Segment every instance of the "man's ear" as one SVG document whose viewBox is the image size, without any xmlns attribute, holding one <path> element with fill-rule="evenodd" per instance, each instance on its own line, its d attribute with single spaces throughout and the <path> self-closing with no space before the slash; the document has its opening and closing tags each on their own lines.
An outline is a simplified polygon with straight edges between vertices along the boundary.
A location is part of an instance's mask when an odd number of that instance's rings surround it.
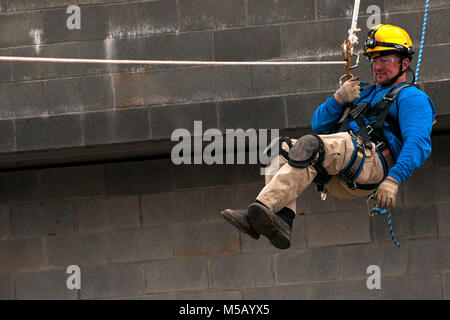
<svg viewBox="0 0 450 320">
<path fill-rule="evenodd" d="M 411 62 L 410 59 L 406 58 L 402 60 L 402 71 L 404 71 L 408 70 L 409 67 Z"/>
</svg>

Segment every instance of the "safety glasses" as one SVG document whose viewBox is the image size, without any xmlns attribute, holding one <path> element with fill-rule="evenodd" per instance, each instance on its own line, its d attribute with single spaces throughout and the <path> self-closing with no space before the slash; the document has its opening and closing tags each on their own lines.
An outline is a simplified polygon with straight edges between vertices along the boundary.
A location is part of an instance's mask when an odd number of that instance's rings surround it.
<svg viewBox="0 0 450 320">
<path fill-rule="evenodd" d="M 374 58 L 370 59 L 370 62 L 371 66 L 388 66 L 400 61 L 401 59 L 397 57 L 377 57 L 379 58 Z"/>
</svg>

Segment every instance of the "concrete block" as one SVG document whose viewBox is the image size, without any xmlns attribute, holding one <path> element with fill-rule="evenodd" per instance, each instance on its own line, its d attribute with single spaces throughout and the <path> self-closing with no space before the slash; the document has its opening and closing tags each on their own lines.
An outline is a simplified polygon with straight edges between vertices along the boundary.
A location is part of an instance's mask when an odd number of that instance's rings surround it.
<svg viewBox="0 0 450 320">
<path fill-rule="evenodd" d="M 202 133 L 211 128 L 217 128 L 216 103 L 201 103 L 199 104 L 193 104 L 153 107 L 151 110 L 151 117 L 152 139 L 156 140 L 161 139 L 170 139 L 174 130 L 179 129 L 187 129 L 193 136 L 194 132 L 194 121 L 201 121 L 202 129 Z"/>
<path fill-rule="evenodd" d="M 203 290 L 208 289 L 208 262 L 204 259 L 187 259 L 175 260 L 171 260 L 150 262 L 144 265 L 145 271 L 145 277 L 147 286 L 146 291 L 148 293 L 156 293 L 171 292 L 193 290 Z"/>
<path fill-rule="evenodd" d="M 254 158 L 250 158 L 249 153 L 246 153 L 246 162 L 258 162 L 254 164 L 240 164 L 235 167 L 235 172 L 234 172 L 237 185 L 238 184 L 245 184 L 264 183 L 264 176 L 261 171 L 260 161 L 258 157 Z M 259 149 L 261 150 L 257 151 L 262 153 L 265 147 Z M 238 153 L 242 151 L 238 151 Z"/>
<path fill-rule="evenodd" d="M 99 76 L 64 79 L 52 80 L 45 82 L 48 104 L 48 109 L 50 114 L 60 114 L 87 111 L 96 111 L 114 108 L 114 103 L 112 83 L 110 76 Z"/>
<path fill-rule="evenodd" d="M 37 170 L 28 170 L 26 171 L 22 171 L 4 172 L 0 173 L 0 202 L 19 201 L 30 201 L 37 200 L 39 196 L 39 178 Z"/>
<path fill-rule="evenodd" d="M 432 147 L 433 149 L 433 154 L 435 161 L 437 167 L 442 167 L 446 168 L 450 167 L 450 154 L 447 147 L 449 145 L 450 141 L 449 136 L 435 136 L 432 141 L 433 145 Z"/>
<path fill-rule="evenodd" d="M 2 106 L 0 110 L 0 118 L 3 119 L 15 118 L 15 114 L 14 105 L 10 105 L 9 103 L 8 92 L 8 88 L 10 87 L 8 83 L 0 83 L 0 102 Z"/>
<path fill-rule="evenodd" d="M 249 66 L 250 73 L 252 89 L 252 96 L 264 96 L 279 95 L 282 93 L 281 86 L 282 75 L 280 66 Z"/>
<path fill-rule="evenodd" d="M 115 103 L 116 107 L 121 107 L 135 105 L 144 105 L 163 104 L 187 102 L 198 102 L 203 101 L 242 97 L 250 95 L 250 86 L 248 70 L 244 68 L 231 67 L 227 66 L 226 68 L 216 67 L 180 69 L 156 71 L 149 73 L 139 73 L 114 76 L 115 96 Z"/>
<path fill-rule="evenodd" d="M 58 63 L 35 62 L 31 63 L 17 62 L 10 62 L 12 78 L 15 81 L 20 81 L 44 79 L 58 78 L 70 76 L 75 76 L 85 74 L 81 71 L 85 65 L 80 64 Z M 38 50 L 33 46 L 10 48 L 11 56 L 38 57 L 74 58 L 88 58 L 85 56 L 80 55 L 79 47 L 82 43 L 78 42 L 79 43 L 60 43 L 44 44 L 40 45 Z M 65 97 L 66 99 L 70 99 L 70 97 Z"/>
<path fill-rule="evenodd" d="M 194 293 L 190 293 L 178 294 L 176 298 L 177 298 L 177 300 L 209 300 L 240 300 L 242 299 L 242 295 L 241 291 L 222 291 L 210 292 Z"/>
<path fill-rule="evenodd" d="M 313 214 L 325 212 L 331 212 L 336 210 L 336 201 L 335 203 L 336 198 L 329 194 L 327 195 L 326 200 L 321 200 L 320 193 L 316 191 L 316 185 L 312 184 L 304 190 L 304 191 L 297 199 L 297 213 L 306 213 L 308 216 Z"/>
<path fill-rule="evenodd" d="M 274 268 L 273 258 L 272 254 L 261 253 L 259 254 L 247 254 L 223 256 L 210 259 L 210 283 L 209 287 L 213 289 L 227 289 L 253 287 L 268 285 L 274 285 L 274 280 L 273 276 Z"/>
<path fill-rule="evenodd" d="M 281 91 L 286 94 L 291 93 L 301 93 L 309 91 L 314 91 L 321 87 L 319 85 L 320 81 L 317 66 L 313 65 L 305 65 L 303 66 L 287 66 L 282 68 L 281 75 Z"/>
<path fill-rule="evenodd" d="M 343 199 L 335 198 L 336 208 L 338 210 L 343 210 L 350 211 L 358 209 L 363 210 L 367 210 L 367 203 L 366 198 L 365 198 Z"/>
<path fill-rule="evenodd" d="M 6 85 L 6 94 L 10 110 L 14 110 L 14 116 L 18 118 L 23 117 L 40 116 L 47 112 L 47 105 L 44 98 L 43 82 L 13 82 Z"/>
<path fill-rule="evenodd" d="M 125 264 L 121 265 L 92 267 L 83 268 L 82 273 L 82 285 L 80 293 L 80 299 L 94 299 L 110 297 L 132 296 L 142 294 L 145 292 L 145 281 L 143 269 L 141 265 L 131 264 Z"/>
<path fill-rule="evenodd" d="M 44 203 L 28 202 L 26 203 L 11 204 L 11 234 L 15 236 L 46 235 L 51 235 L 70 232 L 74 231 L 72 202 L 48 202 Z"/>
<path fill-rule="evenodd" d="M 408 273 L 426 273 L 446 271 L 450 270 L 450 238 L 443 238 L 436 240 L 432 239 L 414 240 L 408 242 Z"/>
<path fill-rule="evenodd" d="M 104 299 L 107 300 L 176 300 L 177 298 L 177 294 L 173 293 L 174 294 L 153 294 L 147 295 L 133 296 L 114 298 L 116 297 L 108 298 Z"/>
<path fill-rule="evenodd" d="M 340 278 L 341 273 L 339 263 L 339 253 L 337 248 L 322 248 L 307 251 L 303 250 L 295 251 L 293 250 L 280 253 L 276 256 L 276 263 L 277 283 L 306 282 L 322 280 L 332 280 Z"/>
<path fill-rule="evenodd" d="M 48 258 L 48 263 L 53 266 L 65 267 L 72 265 L 84 266 L 91 265 L 106 264 L 109 254 L 109 245 L 104 234 L 77 234 L 73 233 L 65 236 L 58 236 L 50 237 L 46 239 L 47 254 Z"/>
<path fill-rule="evenodd" d="M 0 240 L 6 239 L 10 234 L 10 210 L 7 206 L 3 206 L 1 207 L 0 208 Z"/>
<path fill-rule="evenodd" d="M 81 166 L 67 167 L 43 169 L 40 173 L 40 183 L 41 197 L 45 199 L 68 198 L 90 196 L 97 196 L 104 195 L 103 171 L 102 166 L 96 165 L 91 165 L 89 166 Z"/>
<path fill-rule="evenodd" d="M 406 275 L 407 269 L 407 259 L 408 245 L 406 243 L 398 249 L 391 241 L 386 241 L 375 245 L 371 244 L 367 245 L 348 246 L 340 248 L 340 257 L 342 269 L 342 275 L 344 279 L 366 279 L 370 276 L 367 272 L 367 268 L 372 265 L 376 265 L 380 267 L 382 277 Z"/>
<path fill-rule="evenodd" d="M 167 259 L 173 257 L 173 241 L 169 228 L 155 227 L 153 228 L 145 228 L 124 230 L 111 232 L 107 234 L 111 252 L 109 258 L 112 263 L 120 262 L 127 262 L 142 261 L 158 259 Z"/>
<path fill-rule="evenodd" d="M 214 43 L 215 57 L 217 61 L 251 61 L 278 58 L 281 53 L 281 49 L 280 30 L 278 26 L 260 26 L 262 27 L 232 29 L 216 31 L 214 34 Z"/>
<path fill-rule="evenodd" d="M 219 116 L 220 128 L 224 133 L 226 129 L 233 129 L 237 128 L 245 130 L 250 129 L 258 130 L 259 129 L 276 129 L 285 127 L 285 121 L 284 102 L 282 98 L 279 97 L 267 98 L 243 100 L 229 101 L 219 102 Z"/>
<path fill-rule="evenodd" d="M 183 190 L 185 191 L 173 192 L 169 192 L 146 194 L 141 196 L 141 207 L 144 226 L 155 225 L 161 225 L 183 223 L 194 223 L 204 221 L 205 217 L 204 202 L 206 198 L 203 190 Z"/>
<path fill-rule="evenodd" d="M 235 184 L 236 179 L 234 174 L 235 170 L 234 165 L 210 165 L 202 164 L 196 165 L 183 164 L 179 165 L 173 165 L 171 166 L 173 181 L 173 188 L 205 187 L 203 186 L 218 186 L 231 185 Z"/>
<path fill-rule="evenodd" d="M 438 217 L 439 225 L 438 233 L 440 237 L 449 237 L 450 235 L 450 205 L 446 204 L 441 204 L 439 205 L 438 206 L 438 211 L 439 219 Z"/>
<path fill-rule="evenodd" d="M 450 273 L 444 273 L 445 281 L 445 289 L 444 293 L 445 297 L 446 300 L 450 300 Z"/>
<path fill-rule="evenodd" d="M 80 115 L 74 114 L 76 115 L 69 115 L 45 117 L 40 117 L 17 119 L 15 120 L 16 126 L 16 142 L 18 151 L 48 149 L 56 149 L 66 147 L 82 146 L 81 131 L 81 124 Z"/>
<path fill-rule="evenodd" d="M 428 81 L 433 80 L 437 81 L 448 78 L 449 73 L 450 69 L 450 62 L 446 60 L 438 59 L 435 57 L 443 56 L 447 56 L 450 52 L 450 45 L 443 45 L 439 44 L 439 45 L 424 46 L 422 60 L 420 68 L 419 79 L 423 81 Z M 431 16 L 429 20 L 433 19 Z M 440 107 L 446 107 L 444 105 Z M 439 107 L 435 105 L 436 108 Z M 412 70 L 416 70 L 415 68 Z"/>
<path fill-rule="evenodd" d="M 195 224 L 190 224 L 176 225 L 171 228 L 173 236 L 174 246 L 174 254 L 178 257 L 187 257 L 211 255 L 239 253 L 240 250 L 238 230 L 235 228 L 230 228 L 229 223 L 225 222 L 218 222 Z"/>
<path fill-rule="evenodd" d="M 82 52 L 100 55 L 104 55 L 112 59 L 155 60 L 212 60 L 213 55 L 212 32 L 200 32 L 156 35 L 125 38 L 111 38 L 101 42 L 93 44 L 90 42 L 80 48 Z M 110 72 L 138 72 L 172 68 L 175 66 L 165 65 L 110 65 Z"/>
<path fill-rule="evenodd" d="M 350 19 L 340 19 L 336 20 L 317 21 L 304 23 L 290 23 L 281 26 L 282 40 L 282 57 L 301 57 L 310 59 L 309 57 L 319 58 L 325 56 L 340 54 L 340 43 L 349 36 L 346 33 L 351 23 Z M 317 72 L 317 67 L 315 67 L 315 71 Z"/>
<path fill-rule="evenodd" d="M 139 141 L 143 141 L 148 139 L 150 135 L 149 113 L 148 109 L 131 109 L 129 110 L 119 110 L 107 112 L 94 112 L 84 114 L 82 122 L 83 122 L 83 130 L 84 140 L 86 145 L 105 144 L 110 144 L 122 142 Z"/>
<path fill-rule="evenodd" d="M 319 0 L 317 3 L 317 14 L 319 19 L 326 19 L 343 17 L 347 17 L 352 18 L 354 7 L 354 1 L 350 0 L 346 0 L 338 2 L 334 1 L 326 0 Z M 367 10 L 370 5 L 375 5 L 379 7 L 381 15 L 383 14 L 385 5 L 383 0 L 364 0 L 360 2 L 359 16 L 368 15 Z M 362 16 L 359 22 L 360 25 L 365 25 L 365 20 Z M 368 33 L 359 33 L 365 35 Z"/>
<path fill-rule="evenodd" d="M 248 68 L 243 68 L 240 66 L 224 66 L 220 67 L 194 68 L 185 69 L 182 74 L 183 86 L 181 92 L 184 94 L 183 101 L 193 102 L 198 101 L 214 101 L 239 98 L 251 96 L 251 91 L 250 76 Z M 216 60 L 220 60 L 219 59 L 216 52 Z"/>
<path fill-rule="evenodd" d="M 308 284 L 297 284 L 295 285 L 289 285 L 266 287 L 250 288 L 246 288 L 242 290 L 243 298 L 245 300 L 301 300 L 306 300 L 310 299 L 311 286 Z"/>
<path fill-rule="evenodd" d="M 74 220 L 77 231 L 102 230 L 138 227 L 140 223 L 139 220 L 139 201 L 137 196 L 127 196 L 123 197 L 114 197 L 94 199 L 73 200 Z"/>
<path fill-rule="evenodd" d="M 11 275 L 1 275 L 0 278 L 0 299 L 3 300 L 11 300 L 15 299 L 13 276 Z"/>
<path fill-rule="evenodd" d="M 127 195 L 141 193 L 148 193 L 167 190 L 171 188 L 170 168 L 167 160 L 155 160 L 153 161 L 135 161 L 131 162 L 106 164 L 103 168 L 104 174 L 104 182 L 107 195 Z"/>
<path fill-rule="evenodd" d="M 308 246 L 323 246 L 345 244 L 366 243 L 371 241 L 370 232 L 369 218 L 366 210 L 352 210 L 354 211 L 328 213 L 324 214 L 308 215 L 306 217 L 306 226 L 307 242 Z"/>
<path fill-rule="evenodd" d="M 391 210 L 391 220 L 396 239 L 403 239 L 427 237 L 433 237 L 437 236 L 438 230 L 438 214 L 437 207 L 433 205 L 422 205 L 417 207 L 401 208 Z M 377 216 L 371 217 L 371 226 L 373 238 L 377 240 L 388 240 L 391 238 L 385 217 Z"/>
<path fill-rule="evenodd" d="M 44 266 L 45 262 L 44 257 L 44 250 L 42 240 L 38 238 L 27 238 L 8 241 L 0 241 L 0 256 L 7 258 L 0 260 L 0 272 L 5 272 L 12 271 L 16 272 L 35 269 Z"/>
<path fill-rule="evenodd" d="M 13 120 L 3 120 L 1 121 L 0 122 L 0 153 L 13 152 L 16 148 L 15 143 L 14 128 L 14 124 Z"/>
<path fill-rule="evenodd" d="M 154 1 L 138 3 L 129 3 L 110 6 L 110 27 L 109 36 L 114 38 L 133 37 L 155 34 L 177 32 L 177 8 L 175 0 L 167 1 Z"/>
<path fill-rule="evenodd" d="M 38 11 L 27 11 L 23 12 L 2 14 L 2 20 L 0 26 L 0 47 L 8 47 L 28 45 L 39 45 L 43 40 L 44 29 L 43 27 L 42 12 Z"/>
<path fill-rule="evenodd" d="M 412 176 L 403 182 L 401 189 L 403 189 L 404 203 L 410 206 L 415 205 L 422 205 L 434 202 L 436 197 L 435 193 L 436 183 L 436 171 L 420 169 L 414 172 Z"/>
<path fill-rule="evenodd" d="M 386 300 L 438 300 L 443 299 L 443 280 L 441 274 L 427 274 L 423 275 L 417 275 L 382 279 L 381 286 L 381 299 Z"/>
<path fill-rule="evenodd" d="M 5 62 L 5 61 L 0 64 L 0 82 L 8 82 L 12 80 L 12 72 L 11 63 L 9 62 Z M 0 49 L 0 54 L 5 56 L 10 55 L 11 55 L 11 50 L 9 49 Z M 2 0 L 5 1 L 7 0 Z"/>
<path fill-rule="evenodd" d="M 417 0 L 398 0 L 400 1 L 390 2 L 386 3 L 386 8 L 388 12 L 393 12 L 417 10 L 421 10 L 423 11 L 425 7 L 425 3 L 423 1 Z M 449 1 L 447 0 L 435 0 L 437 1 L 430 2 L 430 9 L 434 9 L 436 8 L 449 6 Z"/>
<path fill-rule="evenodd" d="M 17 299 L 20 300 L 76 300 L 78 296 L 78 290 L 74 289 L 72 290 L 67 288 L 67 280 L 70 275 L 66 273 L 66 269 L 61 270 L 40 272 L 22 273 L 15 275 L 15 283 Z M 83 272 L 81 275 L 81 282 L 83 287 Z"/>
<path fill-rule="evenodd" d="M 314 93 L 295 95 L 286 97 L 287 107 L 287 112 L 288 128 L 311 128 L 311 123 L 313 115 L 316 109 L 329 98 L 332 94 L 332 92 L 324 92 L 322 93 Z"/>
<path fill-rule="evenodd" d="M 438 202 L 449 202 L 450 200 L 450 185 L 448 182 L 450 178 L 450 169 L 448 168 L 439 168 L 437 169 L 436 169 L 434 174 L 435 180 L 434 190 L 435 196 L 435 201 Z"/>
<path fill-rule="evenodd" d="M 366 280 L 352 280 L 350 281 L 339 281 L 325 282 L 315 283 L 311 284 L 311 299 L 314 300 L 371 300 L 380 299 L 381 294 L 380 290 L 374 289 L 371 290 L 367 288 Z M 383 281 L 382 283 L 382 290 L 383 288 Z"/>
<path fill-rule="evenodd" d="M 285 22 L 305 21 L 314 20 L 315 16 L 315 4 L 313 0 L 309 0 L 300 2 L 293 0 L 262 0 L 264 1 L 256 0 L 248 0 L 248 9 L 249 23 L 261 25 Z"/>
<path fill-rule="evenodd" d="M 196 30 L 221 29 L 238 26 L 246 24 L 245 8 L 245 4 L 244 0 L 219 1 L 217 0 L 181 0 L 179 3 L 179 7 L 181 22 L 181 31 Z"/>
<path fill-rule="evenodd" d="M 62 5 L 60 0 L 36 0 L 32 2 L 25 0 L 8 0 L 8 11 L 14 11 L 27 10 L 44 8 L 48 8 L 61 7 Z M 76 5 L 83 5 L 98 4 L 105 3 L 105 0 L 79 0 Z M 112 3 L 125 2 L 129 0 L 110 0 L 106 2 Z"/>
<path fill-rule="evenodd" d="M 184 90 L 182 76 L 183 70 L 165 70 L 149 73 L 141 73 L 119 74 L 114 75 L 115 103 L 115 107 L 124 107 L 129 106 L 174 103 L 178 101 L 182 101 L 186 94 Z"/>
<path fill-rule="evenodd" d="M 43 38 L 43 42 L 67 42 L 79 40 L 85 40 L 104 39 L 108 37 L 109 25 L 109 6 L 80 6 L 80 18 L 81 22 L 80 29 L 69 29 L 67 26 L 67 21 L 71 14 L 67 14 L 67 7 L 59 8 L 42 11 L 42 16 L 44 29 Z"/>
</svg>

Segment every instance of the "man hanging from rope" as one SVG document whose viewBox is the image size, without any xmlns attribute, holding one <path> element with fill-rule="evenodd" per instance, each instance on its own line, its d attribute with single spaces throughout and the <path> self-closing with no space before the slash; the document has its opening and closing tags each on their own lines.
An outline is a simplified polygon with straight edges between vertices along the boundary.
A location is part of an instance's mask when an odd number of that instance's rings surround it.
<svg viewBox="0 0 450 320">
<path fill-rule="evenodd" d="M 235 210 L 227 209 L 222 212 L 223 217 L 241 231 L 256 239 L 262 234 L 277 248 L 284 249 L 290 247 L 292 225 L 296 210 L 296 199 L 312 182 L 316 183 L 319 191 L 327 192 L 338 198 L 347 199 L 368 196 L 375 192 L 375 199 L 379 208 L 386 209 L 395 207 L 399 185 L 413 174 L 414 170 L 420 168 L 431 153 L 431 132 L 435 114 L 434 106 L 430 98 L 422 91 L 405 81 L 413 55 L 411 39 L 406 31 L 396 26 L 380 24 L 372 28 L 365 43 L 365 55 L 369 58 L 375 83 L 370 85 L 359 82 L 357 78 L 349 79 L 315 111 L 312 121 L 312 130 L 320 134 L 308 134 L 296 140 L 283 137 L 271 145 L 279 145 L 278 161 L 272 160 L 267 169 L 275 171 L 273 175 L 266 175 L 266 184 L 253 203 L 245 210 Z"/>
</svg>

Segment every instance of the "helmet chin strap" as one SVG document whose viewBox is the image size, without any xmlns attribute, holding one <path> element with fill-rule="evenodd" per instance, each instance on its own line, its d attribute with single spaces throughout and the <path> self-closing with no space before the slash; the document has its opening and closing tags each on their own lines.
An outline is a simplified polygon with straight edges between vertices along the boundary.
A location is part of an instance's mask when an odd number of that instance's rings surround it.
<svg viewBox="0 0 450 320">
<path fill-rule="evenodd" d="M 384 87 L 388 87 L 394 84 L 399 78 L 401 76 L 406 72 L 408 71 L 409 67 L 406 70 L 402 70 L 402 63 L 404 58 L 403 57 L 400 63 L 400 69 L 396 76 L 393 77 L 389 82 L 382 86 Z"/>
</svg>

